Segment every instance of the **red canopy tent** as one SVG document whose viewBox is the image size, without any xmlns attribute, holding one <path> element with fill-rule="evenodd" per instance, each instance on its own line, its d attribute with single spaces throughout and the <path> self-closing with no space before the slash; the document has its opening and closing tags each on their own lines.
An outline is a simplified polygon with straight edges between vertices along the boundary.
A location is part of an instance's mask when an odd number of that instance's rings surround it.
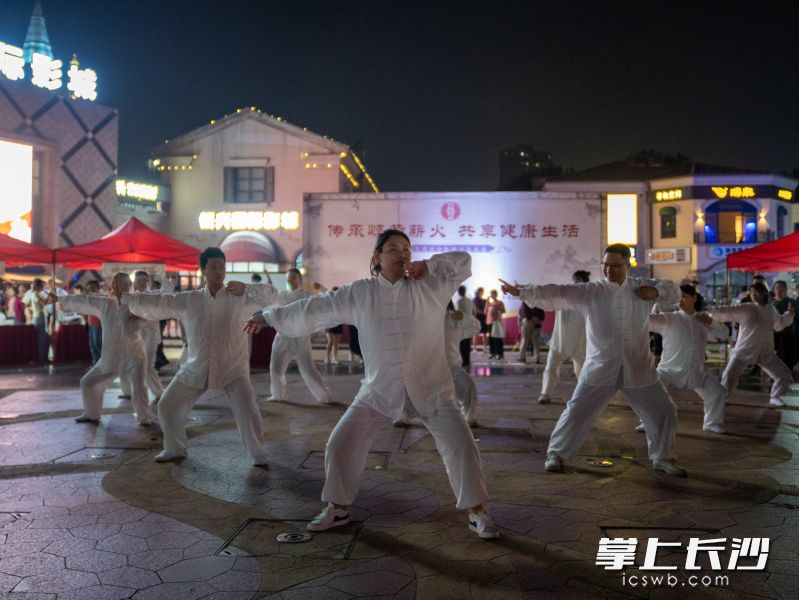
<svg viewBox="0 0 799 600">
<path fill-rule="evenodd" d="M 759 272 L 799 271 L 799 232 L 794 233 L 751 248 L 733 253 L 727 256 L 726 261 L 727 269 L 735 269 L 744 271 Z"/>
<path fill-rule="evenodd" d="M 4 262 L 6 267 L 14 267 L 34 265 L 49 265 L 53 264 L 53 251 L 47 248 L 34 244 L 15 239 L 7 235 L 0 234 L 0 261 Z"/>
<path fill-rule="evenodd" d="M 102 268 L 102 263 L 163 263 L 167 271 L 194 270 L 198 267 L 199 250 L 154 230 L 135 218 L 130 218 L 118 228 L 97 240 L 74 246 L 55 249 L 55 261 L 71 269 L 94 270 Z"/>
</svg>

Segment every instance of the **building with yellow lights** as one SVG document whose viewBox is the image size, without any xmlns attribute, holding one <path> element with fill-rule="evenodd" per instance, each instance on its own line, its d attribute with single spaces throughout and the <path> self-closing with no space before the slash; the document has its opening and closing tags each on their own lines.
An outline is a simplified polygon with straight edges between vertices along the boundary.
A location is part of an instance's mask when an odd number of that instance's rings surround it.
<svg viewBox="0 0 799 600">
<path fill-rule="evenodd" d="M 267 114 L 254 107 L 246 107 L 166 142 L 152 151 L 150 166 L 160 175 L 162 186 L 170 191 L 164 230 L 174 237 L 195 247 L 220 246 L 227 254 L 230 271 L 242 273 L 284 270 L 302 264 L 302 233 L 303 195 L 307 193 L 379 191 L 360 158 L 345 144 L 287 122 L 281 117 Z"/>
<path fill-rule="evenodd" d="M 680 160 L 664 160 L 662 156 L 648 154 L 567 174 L 546 183 L 546 191 L 592 192 L 602 195 L 603 205 L 605 243 L 621 242 L 634 246 L 639 272 L 677 281 L 687 278 L 698 279 L 702 285 L 702 294 L 722 301 L 731 291 L 726 290 L 727 278 L 725 258 L 729 254 L 794 232 L 799 215 L 795 215 L 793 206 L 799 180 L 761 171 L 709 165 Z M 751 275 L 731 271 L 729 280 L 733 290 L 749 282 Z"/>
</svg>

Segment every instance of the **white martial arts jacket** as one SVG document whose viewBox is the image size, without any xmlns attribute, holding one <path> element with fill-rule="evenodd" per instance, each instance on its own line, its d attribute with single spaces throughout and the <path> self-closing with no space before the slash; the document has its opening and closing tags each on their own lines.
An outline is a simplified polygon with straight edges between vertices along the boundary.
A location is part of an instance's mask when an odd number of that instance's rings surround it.
<svg viewBox="0 0 799 600">
<path fill-rule="evenodd" d="M 454 389 L 444 350 L 444 322 L 446 305 L 460 284 L 471 275 L 471 257 L 462 251 L 435 255 L 426 261 L 429 273 L 421 280 L 401 279 L 392 284 L 381 275 L 352 282 L 331 293 L 319 295 L 284 307 L 276 307 L 264 312 L 267 322 L 283 335 L 296 337 L 343 323 L 353 324 L 357 327 L 365 366 L 365 375 L 355 399 L 394 419 L 400 419 L 406 390 L 416 410 L 423 416 L 433 413 L 437 408 L 453 401 Z"/>
<path fill-rule="evenodd" d="M 238 377 L 249 377 L 249 341 L 242 329 L 246 320 L 259 308 L 274 303 L 277 297 L 277 290 L 270 284 L 249 284 L 243 296 L 237 296 L 223 288 L 212 297 L 206 286 L 199 290 L 167 294 L 151 294 L 145 293 L 125 294 L 122 299 L 129 304 L 131 312 L 144 318 L 154 320 L 177 318 L 183 323 L 188 341 L 188 355 L 175 377 L 184 384 L 196 388 L 222 389 Z"/>
<path fill-rule="evenodd" d="M 672 385 L 694 389 L 703 387 L 705 374 L 706 345 L 710 338 L 725 339 L 729 336 L 729 332 L 724 324 L 714 321 L 709 327 L 701 322 L 695 314 L 690 315 L 679 309 L 679 311 L 650 315 L 650 330 L 663 336 L 663 354 L 656 370 Z"/>
<path fill-rule="evenodd" d="M 556 313 L 553 331 L 549 344 L 549 349 L 562 354 L 582 361 L 585 357 L 586 347 L 585 319 L 581 313 L 573 310 L 559 310 Z"/>
<path fill-rule="evenodd" d="M 470 338 L 478 333 L 481 327 L 480 322 L 470 313 L 464 313 L 462 320 L 457 320 L 452 317 L 451 313 L 447 312 L 445 319 L 445 350 L 448 364 L 460 366 L 462 361 L 459 348 L 460 342 L 464 339 Z"/>
<path fill-rule="evenodd" d="M 714 308 L 708 312 L 714 319 L 724 322 L 734 322 L 740 325 L 737 340 L 732 352 L 736 358 L 752 363 L 758 362 L 760 356 L 775 354 L 773 332 L 783 330 L 793 322 L 793 315 L 787 311 L 781 315 L 771 303 L 763 306 L 753 302 L 729 307 Z"/>
<path fill-rule="evenodd" d="M 538 306 L 547 310 L 574 309 L 586 317 L 586 359 L 578 380 L 586 384 L 598 386 L 616 386 L 619 370 L 623 368 L 624 386 L 631 388 L 648 386 L 658 381 L 649 346 L 649 314 L 655 303 L 665 306 L 674 304 L 680 299 L 679 288 L 670 281 L 628 277 L 621 286 L 604 279 L 583 284 L 568 284 L 528 285 L 520 288 L 520 298 L 530 306 Z M 646 301 L 638 298 L 633 291 L 640 286 L 652 286 L 658 290 L 657 300 Z"/>
<path fill-rule="evenodd" d="M 113 296 L 93 295 L 76 295 L 60 297 L 59 301 L 64 309 L 81 314 L 89 314 L 99 318 L 102 326 L 102 351 L 98 364 L 104 373 L 118 373 L 126 370 L 127 362 L 134 360 L 144 361 L 143 345 L 139 330 L 141 325 L 141 320 L 132 317 L 131 313 L 125 304 L 121 304 Z"/>
</svg>

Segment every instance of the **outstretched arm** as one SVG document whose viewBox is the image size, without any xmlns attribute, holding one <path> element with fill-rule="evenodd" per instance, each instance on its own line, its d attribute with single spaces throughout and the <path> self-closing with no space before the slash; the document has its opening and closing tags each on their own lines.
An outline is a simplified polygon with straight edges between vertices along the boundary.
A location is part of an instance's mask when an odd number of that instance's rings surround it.
<svg viewBox="0 0 799 600">
<path fill-rule="evenodd" d="M 271 325 L 280 333 L 290 337 L 298 337 L 312 333 L 319 330 L 336 326 L 342 323 L 355 323 L 357 308 L 354 303 L 351 285 L 345 285 L 335 292 L 315 296 L 294 302 L 286 306 L 276 306 L 269 309 L 260 311 L 245 323 L 244 330 L 248 333 L 256 333 L 266 325 Z"/>
<path fill-rule="evenodd" d="M 80 314 L 90 315 L 100 318 L 103 304 L 112 300 L 106 296 L 92 295 L 72 295 L 70 296 L 64 296 L 57 299 L 65 310 Z"/>
<path fill-rule="evenodd" d="M 150 320 L 159 320 L 173 318 L 179 318 L 185 313 L 186 303 L 186 293 L 166 294 L 157 294 L 135 293 L 133 294 L 123 294 L 121 303 L 129 305 L 129 310 L 135 315 Z"/>
<path fill-rule="evenodd" d="M 547 310 L 578 309 L 584 305 L 590 296 L 592 284 L 557 284 L 537 285 L 531 284 L 525 285 L 511 284 L 500 279 L 503 292 L 518 297 L 531 307 L 537 307 Z"/>
</svg>

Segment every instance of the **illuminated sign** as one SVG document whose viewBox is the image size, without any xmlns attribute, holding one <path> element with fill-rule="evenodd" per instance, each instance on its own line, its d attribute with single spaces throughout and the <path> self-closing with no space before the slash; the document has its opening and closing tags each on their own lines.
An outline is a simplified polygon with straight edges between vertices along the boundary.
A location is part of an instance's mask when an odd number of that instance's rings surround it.
<svg viewBox="0 0 799 600">
<path fill-rule="evenodd" d="M 777 197 L 784 200 L 788 201 L 792 200 L 793 196 L 793 192 L 789 190 L 783 189 L 778 189 L 777 193 Z"/>
<path fill-rule="evenodd" d="M 199 226 L 201 230 L 217 231 L 222 230 L 297 230 L 300 226 L 300 217 L 298 211 L 204 211 L 199 214 Z"/>
<path fill-rule="evenodd" d="M 647 264 L 687 264 L 691 262 L 691 247 L 684 247 L 682 248 L 654 248 L 647 251 Z"/>
<path fill-rule="evenodd" d="M 739 244 L 732 246 L 710 246 L 708 249 L 708 257 L 716 260 L 724 258 L 728 255 L 739 251 L 754 247 L 754 244 Z"/>
<path fill-rule="evenodd" d="M 0 203 L 0 233 L 27 242 L 31 242 L 32 226 L 33 168 L 33 148 L 29 145 L 14 143 L 0 140 L 0 195 L 2 199 Z"/>
<path fill-rule="evenodd" d="M 672 190 L 660 190 L 655 193 L 655 198 L 657 201 L 661 201 L 678 200 L 683 198 L 683 194 L 681 189 L 676 189 Z"/>
<path fill-rule="evenodd" d="M 721 199 L 728 198 L 754 198 L 756 195 L 754 187 L 746 186 L 724 187 L 715 186 L 710 188 L 716 196 Z"/>
<path fill-rule="evenodd" d="M 30 67 L 30 81 L 36 86 L 53 91 L 62 88 L 63 62 L 57 59 L 52 59 L 45 55 L 33 52 Z M 73 98 L 79 98 L 94 101 L 97 96 L 97 73 L 92 69 L 80 69 L 77 59 L 73 58 L 67 73 L 67 87 Z M 8 79 L 13 81 L 25 79 L 26 75 L 22 48 L 0 42 L 0 73 Z"/>
<path fill-rule="evenodd" d="M 159 191 L 157 185 L 146 184 L 123 180 L 116 180 L 116 192 L 119 197 L 128 197 L 148 201 L 157 201 Z"/>
<path fill-rule="evenodd" d="M 638 241 L 637 234 L 637 194 L 607 194 L 607 244 L 620 243 L 630 245 L 636 245 Z"/>
</svg>

